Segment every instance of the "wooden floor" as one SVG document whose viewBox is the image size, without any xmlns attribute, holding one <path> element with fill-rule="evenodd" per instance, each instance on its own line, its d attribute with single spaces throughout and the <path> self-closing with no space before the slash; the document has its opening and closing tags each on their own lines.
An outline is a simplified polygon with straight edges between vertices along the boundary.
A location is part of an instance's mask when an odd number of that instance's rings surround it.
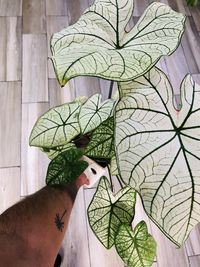
<svg viewBox="0 0 200 267">
<path fill-rule="evenodd" d="M 77 78 L 69 82 L 65 89 L 60 89 L 55 77 L 51 63 L 48 59 L 50 55 L 49 42 L 51 34 L 75 22 L 81 13 L 91 4 L 93 0 L 0 0 L 0 156 L 0 213 L 11 205 L 25 196 L 34 192 L 45 184 L 44 179 L 48 163 L 48 159 L 38 149 L 29 147 L 28 140 L 30 132 L 37 118 L 51 107 L 69 100 L 78 95 L 90 95 L 96 92 L 102 92 L 104 99 L 108 94 L 109 82 L 93 78 Z M 72 216 L 69 229 L 64 242 L 64 261 L 62 266 L 66 267 L 124 267 L 123 263 L 113 250 L 109 251 L 105 250 L 89 229 L 85 210 L 94 192 L 94 188 L 80 192 Z M 168 58 L 162 60 L 159 64 L 169 76 L 172 82 L 177 99 L 179 99 L 179 83 L 188 72 L 193 74 L 194 79 L 200 83 L 200 7 L 196 9 L 188 8 L 183 0 L 162 0 L 177 10 L 187 14 L 186 31 L 181 45 L 175 54 Z M 158 243 L 157 257 L 154 267 L 184 267 L 189 266 L 200 267 L 200 227 L 196 227 L 192 232 L 183 249 L 178 249 L 163 236 L 157 228 L 146 218 L 150 229 Z M 139 16 L 151 1 L 143 0 L 136 0 L 133 22 Z M 145 216 L 138 202 L 137 220 Z"/>
</svg>

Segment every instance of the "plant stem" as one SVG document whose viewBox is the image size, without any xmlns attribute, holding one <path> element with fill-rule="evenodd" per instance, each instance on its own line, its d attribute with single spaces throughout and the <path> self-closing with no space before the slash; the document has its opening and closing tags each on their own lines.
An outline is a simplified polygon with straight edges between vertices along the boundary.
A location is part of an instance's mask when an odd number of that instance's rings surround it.
<svg viewBox="0 0 200 267">
<path fill-rule="evenodd" d="M 108 167 L 108 171 L 110 180 L 111 187 L 112 193 L 114 189 L 113 185 L 112 176 L 111 175 L 109 165 Z"/>
<path fill-rule="evenodd" d="M 119 176 L 117 174 L 116 176 L 118 181 L 122 189 L 124 187 L 121 181 Z"/>
<path fill-rule="evenodd" d="M 108 99 L 111 99 L 113 90 L 114 82 L 115 81 L 111 81 L 109 91 Z"/>
</svg>

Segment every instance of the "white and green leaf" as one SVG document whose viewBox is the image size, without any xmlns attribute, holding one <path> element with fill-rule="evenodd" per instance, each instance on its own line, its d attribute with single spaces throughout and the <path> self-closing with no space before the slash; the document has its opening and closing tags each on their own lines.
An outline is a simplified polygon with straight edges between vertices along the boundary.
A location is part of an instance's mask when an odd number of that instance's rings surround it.
<svg viewBox="0 0 200 267">
<path fill-rule="evenodd" d="M 92 6 L 86 10 L 77 23 L 59 32 L 54 34 L 51 40 L 52 60 L 56 74 L 61 86 L 64 86 L 67 81 L 72 78 L 81 75 L 94 76 L 117 81 L 127 81 L 140 76 L 153 67 L 162 55 L 169 55 L 177 48 L 184 30 L 185 16 L 172 10 L 170 7 L 164 4 L 155 2 L 149 6 L 133 29 L 128 33 L 124 30 L 132 15 L 133 7 L 133 0 L 96 0 Z"/>
<path fill-rule="evenodd" d="M 92 134 L 92 136 L 88 146 L 84 153 L 86 155 L 93 158 L 101 158 L 110 159 L 115 155 L 114 148 L 114 118 L 110 117 L 96 128 Z"/>
<path fill-rule="evenodd" d="M 115 154 L 114 155 L 111 159 L 109 169 L 110 167 L 110 174 L 114 176 L 118 176 L 119 174 L 117 163 L 116 157 Z"/>
<path fill-rule="evenodd" d="M 44 114 L 39 118 L 34 126 L 30 136 L 30 145 L 45 148 L 51 148 L 60 146 L 64 145 L 68 143 L 75 137 L 80 133 L 80 128 L 78 120 L 78 116 L 81 107 L 79 103 L 75 102 L 71 102 L 73 103 L 68 103 L 51 109 Z"/>
<path fill-rule="evenodd" d="M 76 148 L 75 144 L 71 143 L 67 143 L 67 144 L 62 146 L 51 148 L 41 148 L 41 151 L 47 154 L 48 158 L 52 160 L 53 159 L 61 153 L 65 151 L 69 150 L 73 148 L 75 149 Z"/>
<path fill-rule="evenodd" d="M 130 226 L 123 224 L 120 227 L 118 232 L 116 236 L 115 243 L 116 248 L 119 255 L 122 259 L 128 266 L 129 267 L 151 267 L 155 258 L 156 254 L 156 243 L 153 238 L 148 232 L 147 226 L 145 222 L 141 221 L 135 228 L 133 231 Z"/>
<path fill-rule="evenodd" d="M 88 166 L 88 163 L 85 161 L 79 159 L 83 156 L 83 152 L 77 149 L 71 149 L 61 153 L 53 159 L 50 163 L 48 167 L 46 178 L 46 184 L 49 185 L 65 185 L 72 182 L 82 174 Z"/>
<path fill-rule="evenodd" d="M 135 211 L 135 207 L 136 195 L 135 190 L 129 187 L 126 187 L 120 191 L 114 196 L 113 195 L 110 185 L 106 177 L 102 177 L 100 181 L 95 194 L 92 200 L 88 209 L 88 217 L 91 228 L 96 236 L 105 247 L 109 249 L 113 246 L 114 242 L 115 236 L 121 223 L 125 223 L 130 225 L 133 219 Z"/>
<path fill-rule="evenodd" d="M 121 176 L 125 183 L 133 187 L 138 191 L 142 198 L 145 210 L 151 218 L 172 241 L 179 245 L 183 244 L 191 230 L 200 220 L 200 113 L 200 86 L 194 83 L 190 75 L 186 76 L 181 85 L 181 92 L 182 106 L 181 110 L 175 110 L 173 103 L 172 88 L 165 74 L 157 68 L 153 68 L 150 72 L 135 80 L 120 85 L 121 94 L 124 95 L 116 108 L 116 130 L 115 134 L 117 163 Z"/>
<path fill-rule="evenodd" d="M 103 122 L 112 116 L 113 110 L 115 104 L 115 100 L 109 99 L 101 103 L 102 98 L 100 94 L 96 94 L 92 96 L 82 105 L 79 116 L 79 121 L 81 129 L 81 133 L 84 134 L 90 132 L 95 129 Z"/>
</svg>

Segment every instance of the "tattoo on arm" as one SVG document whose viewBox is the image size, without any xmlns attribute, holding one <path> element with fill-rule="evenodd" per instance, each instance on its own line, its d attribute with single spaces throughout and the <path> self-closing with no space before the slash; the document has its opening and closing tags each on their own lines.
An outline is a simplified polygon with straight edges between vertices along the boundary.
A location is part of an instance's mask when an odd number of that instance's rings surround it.
<svg viewBox="0 0 200 267">
<path fill-rule="evenodd" d="M 62 231 L 64 227 L 63 217 L 64 217 L 67 211 L 68 210 L 65 210 L 62 215 L 61 217 L 57 212 L 55 219 L 55 223 L 58 230 L 62 232 Z"/>
</svg>

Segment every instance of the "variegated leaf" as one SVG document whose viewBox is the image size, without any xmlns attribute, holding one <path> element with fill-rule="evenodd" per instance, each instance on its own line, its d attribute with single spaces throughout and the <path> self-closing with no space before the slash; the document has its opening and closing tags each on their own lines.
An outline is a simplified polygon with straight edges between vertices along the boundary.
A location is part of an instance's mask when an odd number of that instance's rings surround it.
<svg viewBox="0 0 200 267">
<path fill-rule="evenodd" d="M 79 159 L 81 158 L 83 154 L 81 150 L 75 149 L 71 149 L 61 153 L 53 159 L 50 163 L 48 167 L 46 179 L 46 184 L 49 185 L 65 185 L 74 181 L 83 173 L 88 166 L 88 162 Z"/>
<path fill-rule="evenodd" d="M 172 241 L 179 245 L 183 244 L 191 230 L 200 220 L 200 108 L 200 86 L 194 83 L 190 75 L 186 76 L 182 83 L 181 89 L 182 109 L 177 111 L 173 106 L 172 88 L 167 78 L 163 72 L 158 69 L 154 68 L 142 77 L 130 82 L 124 83 L 120 85 L 121 94 L 124 94 L 116 109 L 116 149 L 117 161 L 120 173 L 125 183 L 136 189 L 140 193 L 146 211 L 151 218 Z"/>
<path fill-rule="evenodd" d="M 78 120 L 78 115 L 80 111 L 80 104 L 76 102 L 71 102 L 73 103 L 68 103 L 51 109 L 44 114 L 39 118 L 34 126 L 30 136 L 30 145 L 45 148 L 51 148 L 64 145 L 71 141 L 75 137 L 80 133 L 80 128 Z"/>
<path fill-rule="evenodd" d="M 114 118 L 110 117 L 96 128 L 92 134 L 92 136 L 89 144 L 86 149 L 84 154 L 90 157 L 95 158 L 100 158 L 111 159 L 114 155 L 115 154 L 114 149 Z"/>
<path fill-rule="evenodd" d="M 116 196 L 113 196 L 110 185 L 106 177 L 102 177 L 97 188 L 97 190 L 92 200 L 88 209 L 88 217 L 90 225 L 93 231 L 96 236 L 105 247 L 109 249 L 113 246 L 114 242 L 115 236 L 121 223 L 125 223 L 130 225 L 132 221 L 134 216 L 136 196 L 135 191 L 129 187 L 126 187 L 117 193 Z"/>
<path fill-rule="evenodd" d="M 133 0 L 96 0 L 92 6 L 86 10 L 77 23 L 53 35 L 51 41 L 52 59 L 58 80 L 62 87 L 70 79 L 79 75 L 97 76 L 102 78 L 119 81 L 126 81 L 140 76 L 148 71 L 159 59 L 162 55 L 169 55 L 177 48 L 184 30 L 185 16 L 174 11 L 167 5 L 160 3 L 154 3 L 149 6 L 133 29 L 127 33 L 125 27 L 131 17 L 133 8 Z"/>
<path fill-rule="evenodd" d="M 96 94 L 92 96 L 84 103 L 80 111 L 79 117 L 79 121 L 81 129 L 81 133 L 84 134 L 90 132 L 95 129 L 103 122 L 111 116 L 112 116 L 113 110 L 115 104 L 115 100 L 109 99 L 101 103 L 102 98 L 100 94 Z"/>
<path fill-rule="evenodd" d="M 141 221 L 135 228 L 132 232 L 132 230 L 130 226 L 123 224 L 120 227 L 115 240 L 115 245 L 118 253 L 122 259 L 128 266 L 129 267 L 151 267 L 155 258 L 156 254 L 156 243 L 153 238 L 148 232 L 147 226 L 145 222 Z"/>
<path fill-rule="evenodd" d="M 52 160 L 53 159 L 61 153 L 70 149 L 74 148 L 74 149 L 76 148 L 75 144 L 71 143 L 68 143 L 68 144 L 61 146 L 53 148 L 49 149 L 51 148 L 41 148 L 41 151 L 47 154 L 48 158 Z"/>
</svg>

